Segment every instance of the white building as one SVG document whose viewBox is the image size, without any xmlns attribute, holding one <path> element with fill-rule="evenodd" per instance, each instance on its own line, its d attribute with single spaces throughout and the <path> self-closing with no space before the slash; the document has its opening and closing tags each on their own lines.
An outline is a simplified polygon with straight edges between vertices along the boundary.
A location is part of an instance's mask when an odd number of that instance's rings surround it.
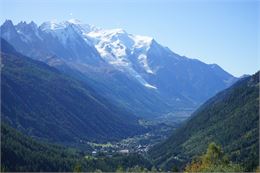
<svg viewBox="0 0 260 173">
<path fill-rule="evenodd" d="M 125 149 L 121 150 L 120 149 L 119 153 L 126 154 L 130 153 L 129 152 L 129 150 Z"/>
</svg>

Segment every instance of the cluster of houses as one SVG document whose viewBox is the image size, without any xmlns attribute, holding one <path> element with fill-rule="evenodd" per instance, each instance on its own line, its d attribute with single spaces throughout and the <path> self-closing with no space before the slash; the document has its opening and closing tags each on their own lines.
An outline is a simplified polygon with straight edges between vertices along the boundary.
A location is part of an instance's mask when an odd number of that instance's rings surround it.
<svg viewBox="0 0 260 173">
<path fill-rule="evenodd" d="M 121 150 L 118 150 L 120 151 L 116 152 L 112 150 L 112 153 L 102 151 L 104 152 L 101 153 L 105 153 L 107 157 L 112 157 L 114 153 L 115 154 L 116 153 L 128 155 L 130 153 L 129 150 L 125 149 Z M 100 151 L 95 150 L 93 151 L 92 152 L 92 156 L 94 157 L 98 156 L 99 152 L 102 152 Z"/>
<path fill-rule="evenodd" d="M 147 152 L 150 146 L 150 144 L 142 142 L 142 145 L 140 142 L 139 138 L 144 139 L 151 137 L 151 134 L 147 133 L 137 137 L 125 139 L 119 142 L 110 143 L 104 144 L 99 144 L 95 143 L 87 142 L 94 150 L 92 151 L 92 155 L 93 157 L 97 156 L 101 156 L 112 157 L 112 155 L 118 154 L 122 154 L 127 155 L 131 153 L 137 153 L 142 154 Z"/>
<path fill-rule="evenodd" d="M 147 152 L 149 147 L 150 146 L 144 145 L 138 145 L 133 148 L 129 149 L 122 149 L 121 147 L 121 149 L 117 147 L 113 148 L 115 147 L 99 147 L 92 151 L 92 156 L 94 157 L 98 155 L 100 153 L 102 153 L 109 157 L 112 157 L 113 154 L 123 154 L 128 155 L 130 153 L 137 153 L 141 154 Z"/>
</svg>

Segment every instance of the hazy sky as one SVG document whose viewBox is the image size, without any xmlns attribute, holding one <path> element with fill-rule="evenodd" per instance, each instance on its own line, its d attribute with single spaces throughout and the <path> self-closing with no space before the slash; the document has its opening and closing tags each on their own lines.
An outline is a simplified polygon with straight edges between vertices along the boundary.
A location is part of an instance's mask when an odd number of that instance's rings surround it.
<svg viewBox="0 0 260 173">
<path fill-rule="evenodd" d="M 38 25 L 45 21 L 56 19 L 59 21 L 67 20 L 71 18 L 77 18 L 83 22 L 95 25 L 106 29 L 113 28 L 124 28 L 128 33 L 151 36 L 161 44 L 168 47 L 176 53 L 186 56 L 190 58 L 195 58 L 207 63 L 214 63 L 218 64 L 227 71 L 236 76 L 244 74 L 251 74 L 260 69 L 259 31 L 260 29 L 260 0 L 254 0 L 192 0 L 181 0 L 177 1 L 171 0 L 0 0 L 0 19 L 1 25 L 7 19 L 11 19 L 15 24 L 21 21 L 35 21 Z"/>
</svg>

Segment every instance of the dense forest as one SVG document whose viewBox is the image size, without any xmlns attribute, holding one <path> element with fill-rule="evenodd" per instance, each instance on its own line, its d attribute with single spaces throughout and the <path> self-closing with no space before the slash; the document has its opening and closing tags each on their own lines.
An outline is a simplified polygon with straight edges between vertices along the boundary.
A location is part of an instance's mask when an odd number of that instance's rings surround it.
<svg viewBox="0 0 260 173">
<path fill-rule="evenodd" d="M 51 172 L 101 172 L 163 172 L 166 170 L 156 168 L 151 162 L 140 155 L 136 154 L 123 155 L 121 154 L 116 154 L 108 158 L 101 154 L 94 156 L 92 156 L 87 153 L 71 148 L 67 148 L 60 146 L 38 141 L 24 135 L 6 124 L 2 123 L 1 126 L 1 136 L 2 140 L 1 147 L 2 145 L 1 154 L 2 158 L 1 163 L 1 172 L 10 172 L 31 171 L 35 172 L 38 171 Z M 202 155 L 194 157 L 191 163 L 186 164 L 184 171 L 187 172 L 240 172 L 245 171 L 245 168 L 240 165 L 230 161 L 227 154 L 223 152 L 222 147 L 214 143 L 210 143 L 207 149 L 205 148 Z M 170 171 L 176 172 L 181 170 L 175 166 Z"/>
<path fill-rule="evenodd" d="M 114 172 L 117 170 L 147 170 L 152 168 L 151 163 L 140 155 L 136 154 L 122 155 L 124 154 L 115 154 L 109 158 L 101 153 L 97 156 L 93 157 L 89 153 L 80 151 L 80 150 L 73 148 L 66 148 L 59 145 L 50 144 L 46 142 L 43 142 L 33 139 L 22 134 L 8 125 L 3 123 L 1 125 L 1 171 L 6 172 L 20 172 L 18 171 L 28 172 L 26 171 L 33 172 L 41 171 L 48 172 L 64 172 L 78 171 L 91 172 L 95 171 Z"/>
<path fill-rule="evenodd" d="M 223 147 L 223 151 L 226 153 L 228 158 L 235 163 L 239 163 L 247 171 L 254 171 L 259 164 L 259 71 L 255 75 L 244 78 L 239 81 L 231 87 L 221 92 L 212 98 L 203 105 L 179 128 L 173 133 L 171 137 L 161 144 L 156 146 L 150 150 L 150 154 L 155 163 L 168 170 L 175 166 L 183 169 L 185 167 L 186 163 L 191 161 L 191 158 L 202 154 L 207 147 L 211 142 L 215 142 Z"/>
</svg>

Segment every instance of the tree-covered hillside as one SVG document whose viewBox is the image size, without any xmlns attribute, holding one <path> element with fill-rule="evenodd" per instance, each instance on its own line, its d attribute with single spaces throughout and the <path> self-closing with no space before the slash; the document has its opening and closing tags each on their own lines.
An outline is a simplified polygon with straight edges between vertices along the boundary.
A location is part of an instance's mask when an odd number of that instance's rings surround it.
<svg viewBox="0 0 260 173">
<path fill-rule="evenodd" d="M 55 145 L 40 141 L 36 140 L 24 135 L 6 124 L 2 123 L 1 126 L 1 172 L 41 172 L 39 171 L 48 172 L 70 172 L 74 171 L 93 172 L 97 170 L 107 172 L 114 172 L 117 170 L 126 170 L 128 169 L 133 171 L 147 169 L 151 169 L 151 163 L 140 155 L 136 154 L 122 155 L 118 154 L 114 155 L 109 158 L 100 156 L 96 157 L 93 157 L 87 153 L 73 148 L 67 148 L 57 145 Z"/>
<path fill-rule="evenodd" d="M 72 149 L 66 149 L 63 147 L 56 145 L 52 145 L 45 143 L 36 141 L 24 135 L 12 128 L 6 124 L 2 123 L 1 126 L 1 171 L 62 171 L 72 171 L 74 167 L 79 161 L 80 155 L 82 159 L 84 154 Z"/>
<path fill-rule="evenodd" d="M 176 130 L 169 139 L 151 149 L 150 154 L 156 164 L 169 170 L 174 166 L 181 168 L 195 156 L 197 155 L 201 155 L 207 147 L 209 143 L 214 142 L 221 145 L 224 151 L 233 162 L 241 164 L 247 172 L 255 169 L 259 162 L 259 71 L 255 75 L 244 78 L 239 81 L 231 87 L 219 93 L 201 106 L 183 126 Z"/>
<path fill-rule="evenodd" d="M 2 47 L 1 52 L 2 65 L 1 82 L 1 116 L 3 121 L 29 135 L 46 139 L 50 141 L 71 143 L 88 140 L 97 141 L 115 140 L 131 136 L 143 131 L 143 128 L 139 126 L 137 118 L 126 111 L 114 105 L 107 100 L 100 96 L 84 83 L 64 75 L 56 69 L 36 60 L 33 60 L 17 53 L 6 41 L 1 40 Z"/>
</svg>

